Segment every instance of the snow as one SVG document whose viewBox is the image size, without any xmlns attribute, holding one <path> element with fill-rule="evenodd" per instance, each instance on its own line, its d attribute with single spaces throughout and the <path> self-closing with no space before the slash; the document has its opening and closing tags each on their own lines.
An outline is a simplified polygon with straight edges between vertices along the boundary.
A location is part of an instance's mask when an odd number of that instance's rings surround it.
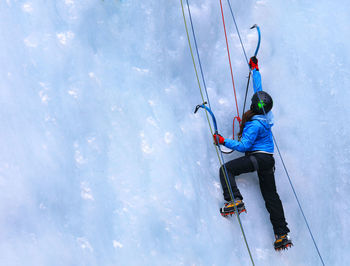
<svg viewBox="0 0 350 266">
<path fill-rule="evenodd" d="M 204 111 L 193 114 L 195 106 L 202 102 L 190 55 L 179 1 L 137 1 L 129 0 L 79 1 L 8 0 L 0 2 L 0 104 L 0 147 L 0 265 L 251 265 L 236 218 L 224 219 L 217 212 L 223 201 L 219 180 L 219 164 Z M 350 157 L 348 100 L 350 96 L 348 33 L 350 4 L 338 1 L 253 1 L 231 2 L 248 56 L 255 51 L 256 33 L 248 28 L 257 22 L 262 29 L 262 42 L 258 56 L 263 86 L 274 98 L 275 134 L 285 162 L 317 243 L 326 265 L 343 265 L 349 260 L 349 183 Z M 260 192 L 256 174 L 246 174 L 236 178 L 248 210 L 241 218 L 256 265 L 321 265 L 279 158 L 276 153 L 276 180 L 278 191 L 283 203 L 294 246 L 286 252 L 276 253 L 273 249 L 273 231 Z M 212 109 L 216 115 L 220 133 L 228 138 L 232 134 L 232 119 L 236 114 L 219 5 L 218 1 L 189 0 Z M 242 110 L 247 74 L 247 69 L 226 1 L 223 0 L 238 100 Z M 241 154 L 224 155 L 227 162 Z"/>
</svg>

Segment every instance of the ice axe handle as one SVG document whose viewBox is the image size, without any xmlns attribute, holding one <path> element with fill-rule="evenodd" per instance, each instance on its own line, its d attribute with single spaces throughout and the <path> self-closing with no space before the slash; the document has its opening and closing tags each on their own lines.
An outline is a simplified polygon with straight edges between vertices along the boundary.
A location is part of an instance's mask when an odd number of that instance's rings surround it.
<svg viewBox="0 0 350 266">
<path fill-rule="evenodd" d="M 258 33 L 258 43 L 255 51 L 254 56 L 257 56 L 260 46 L 261 39 L 261 35 L 259 26 L 256 24 L 255 24 L 249 29 L 254 29 L 255 27 Z"/>
</svg>

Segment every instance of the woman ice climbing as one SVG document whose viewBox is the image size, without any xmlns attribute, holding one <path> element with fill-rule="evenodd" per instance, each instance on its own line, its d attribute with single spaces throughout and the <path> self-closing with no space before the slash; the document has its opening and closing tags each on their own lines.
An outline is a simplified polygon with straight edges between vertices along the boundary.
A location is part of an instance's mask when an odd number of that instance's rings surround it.
<svg viewBox="0 0 350 266">
<path fill-rule="evenodd" d="M 241 152 L 245 152 L 245 156 L 230 161 L 225 164 L 233 195 L 230 195 L 227 183 L 225 179 L 225 172 L 222 166 L 220 170 L 220 179 L 223 191 L 224 198 L 227 202 L 224 207 L 220 209 L 222 215 L 226 216 L 235 212 L 234 204 L 239 213 L 245 211 L 243 198 L 236 184 L 235 177 L 243 173 L 257 171 L 261 191 L 272 224 L 276 240 L 274 244 L 276 250 L 283 249 L 292 245 L 291 241 L 288 236 L 289 229 L 285 218 L 282 204 L 276 189 L 274 174 L 275 161 L 273 156 L 274 146 L 271 130 L 273 116 L 271 110 L 273 106 L 273 102 L 271 96 L 262 90 L 261 79 L 259 71 L 257 58 L 255 56 L 250 59 L 249 64 L 253 74 L 254 94 L 251 100 L 250 110 L 244 113 L 238 134 L 239 140 L 225 139 L 219 134 L 214 134 L 214 140 L 216 144 L 220 144 L 237 151 Z"/>
</svg>

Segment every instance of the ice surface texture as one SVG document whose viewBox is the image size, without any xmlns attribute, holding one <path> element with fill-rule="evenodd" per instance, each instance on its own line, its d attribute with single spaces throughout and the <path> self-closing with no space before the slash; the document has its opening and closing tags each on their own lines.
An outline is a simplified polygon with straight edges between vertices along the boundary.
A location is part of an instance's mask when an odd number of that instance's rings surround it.
<svg viewBox="0 0 350 266">
<path fill-rule="evenodd" d="M 0 126 L 0 231 L 0 265 L 251 265 L 236 219 L 222 219 L 219 209 L 223 202 L 218 173 L 219 165 L 205 117 L 202 112 L 193 115 L 194 107 L 201 102 L 187 43 L 179 1 L 91 0 L 24 1 L 6 0 L 0 2 Z M 231 1 L 248 55 L 255 51 L 256 33 L 248 28 L 257 22 L 262 29 L 262 42 L 258 57 L 265 90 L 273 96 L 275 120 L 274 132 L 326 265 L 342 265 L 349 260 L 349 172 L 350 168 L 349 127 L 349 37 L 349 4 L 342 1 Z M 293 248 L 281 254 L 273 250 L 273 232 L 258 186 L 256 174 L 241 175 L 237 181 L 243 195 L 248 212 L 241 217 L 256 265 L 316 265 L 320 263 L 279 160 L 276 155 L 276 181 L 294 244 Z M 230 136 L 235 107 L 218 1 L 190 0 L 192 15 L 212 107 L 217 119 L 220 134 Z M 247 72 L 247 68 L 227 6 L 223 0 L 230 40 L 232 60 L 239 104 L 242 109 Z M 224 158 L 228 160 L 240 155 L 235 153 Z"/>
</svg>

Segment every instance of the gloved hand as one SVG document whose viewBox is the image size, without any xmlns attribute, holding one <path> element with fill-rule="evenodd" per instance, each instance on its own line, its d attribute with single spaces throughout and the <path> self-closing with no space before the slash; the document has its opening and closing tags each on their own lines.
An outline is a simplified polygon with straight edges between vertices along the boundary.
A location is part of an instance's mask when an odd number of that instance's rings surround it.
<svg viewBox="0 0 350 266">
<path fill-rule="evenodd" d="M 222 144 L 220 145 L 224 144 L 225 140 L 220 134 L 215 134 L 213 135 L 214 141 L 214 142 L 217 146 L 218 145 L 217 140 L 219 140 L 219 144 Z"/>
<path fill-rule="evenodd" d="M 258 59 L 254 56 L 250 58 L 249 65 L 251 69 L 251 70 L 255 69 L 259 71 L 258 64 Z"/>
</svg>

